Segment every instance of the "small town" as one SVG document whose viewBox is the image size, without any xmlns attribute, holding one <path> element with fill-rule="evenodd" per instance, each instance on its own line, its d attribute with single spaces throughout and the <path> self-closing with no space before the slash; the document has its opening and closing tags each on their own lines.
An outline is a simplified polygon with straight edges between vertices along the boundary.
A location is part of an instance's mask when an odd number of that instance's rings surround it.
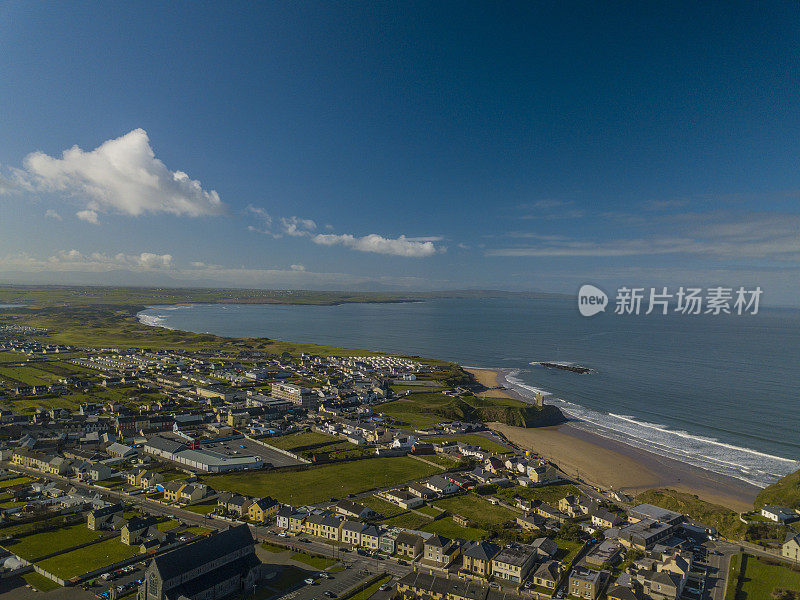
<svg viewBox="0 0 800 600">
<path fill-rule="evenodd" d="M 342 598 L 453 600 L 530 600 L 548 598 L 628 600 L 724 600 L 745 542 L 725 539 L 715 528 L 676 511 L 641 502 L 624 493 L 592 486 L 561 470 L 557 463 L 515 446 L 483 421 L 442 418 L 425 408 L 432 401 L 486 402 L 492 392 L 463 377 L 454 384 L 448 363 L 382 355 L 338 356 L 274 354 L 251 348 L 197 351 L 86 347 L 48 343 L 49 330 L 5 327 L 0 332 L 0 458 L 2 462 L 0 533 L 3 578 L 22 577 L 31 590 L 70 592 L 69 598 L 211 600 L 235 594 L 252 600 Z M 800 537 L 790 526 L 800 515 L 792 508 L 766 506 L 747 518 L 785 530 L 785 543 L 753 547 L 751 559 L 794 566 L 800 562 Z"/>
</svg>

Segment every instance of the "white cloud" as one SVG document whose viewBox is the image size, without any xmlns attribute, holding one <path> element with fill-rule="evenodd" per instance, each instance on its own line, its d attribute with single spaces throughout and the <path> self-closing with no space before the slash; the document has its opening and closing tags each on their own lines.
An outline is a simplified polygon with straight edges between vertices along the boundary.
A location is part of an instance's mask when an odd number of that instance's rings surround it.
<svg viewBox="0 0 800 600">
<path fill-rule="evenodd" d="M 98 214 L 95 210 L 85 210 L 77 211 L 76 215 L 78 219 L 97 225 L 99 225 Z"/>
<path fill-rule="evenodd" d="M 290 267 L 292 271 L 306 271 L 306 267 L 304 265 L 300 264 L 292 264 Z"/>
<path fill-rule="evenodd" d="M 50 209 L 45 212 L 45 218 L 49 218 L 60 221 L 62 220 L 62 218 L 58 212 L 54 210 Z"/>
<path fill-rule="evenodd" d="M 407 257 L 427 257 L 436 253 L 437 249 L 432 241 L 419 241 L 401 236 L 395 239 L 387 238 L 374 234 L 361 237 L 356 237 L 350 234 L 319 234 L 311 238 L 315 243 L 328 246 L 341 245 L 358 251 Z"/>
<path fill-rule="evenodd" d="M 38 191 L 63 192 L 81 199 L 89 199 L 85 209 L 96 212 L 113 212 L 135 216 L 150 213 L 167 213 L 177 215 L 197 216 L 222 214 L 224 207 L 216 191 L 203 189 L 199 181 L 190 179 L 183 171 L 170 171 L 161 160 L 157 159 L 150 145 L 147 133 L 141 129 L 136 129 L 118 138 L 109 140 L 93 150 L 87 152 L 76 146 L 63 152 L 61 158 L 54 158 L 42 152 L 31 153 L 23 160 L 24 170 L 16 170 L 17 177 L 24 182 L 25 187 Z"/>
<path fill-rule="evenodd" d="M 296 216 L 294 216 L 287 218 L 281 218 L 281 223 L 283 232 L 288 235 L 294 237 L 302 237 L 311 235 L 311 232 L 316 229 L 317 225 L 313 220 L 300 218 Z"/>
<path fill-rule="evenodd" d="M 251 231 L 266 234 L 271 234 L 272 218 L 268 212 L 264 208 L 255 206 L 250 204 L 246 207 L 245 212 L 255 218 L 259 225 L 248 225 L 248 230 Z"/>
</svg>

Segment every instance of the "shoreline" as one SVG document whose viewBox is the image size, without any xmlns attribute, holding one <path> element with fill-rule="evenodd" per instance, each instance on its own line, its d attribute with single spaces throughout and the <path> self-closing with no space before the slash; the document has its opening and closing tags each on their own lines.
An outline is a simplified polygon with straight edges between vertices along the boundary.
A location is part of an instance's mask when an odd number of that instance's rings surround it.
<svg viewBox="0 0 800 600">
<path fill-rule="evenodd" d="M 559 425 L 534 428 L 521 428 L 498 423 L 488 424 L 490 428 L 503 434 L 511 442 L 523 449 L 530 450 L 555 463 L 569 476 L 576 476 L 585 482 L 598 487 L 616 490 L 632 495 L 654 488 L 668 488 L 697 495 L 704 500 L 740 511 L 752 510 L 753 501 L 761 488 L 733 477 L 716 473 L 624 443 L 578 427 L 573 420 Z M 488 390 L 496 386 L 504 386 L 504 390 L 496 390 L 493 396 L 510 398 L 529 403 L 530 399 L 517 392 L 507 381 L 505 376 L 514 369 L 465 368 Z"/>
</svg>

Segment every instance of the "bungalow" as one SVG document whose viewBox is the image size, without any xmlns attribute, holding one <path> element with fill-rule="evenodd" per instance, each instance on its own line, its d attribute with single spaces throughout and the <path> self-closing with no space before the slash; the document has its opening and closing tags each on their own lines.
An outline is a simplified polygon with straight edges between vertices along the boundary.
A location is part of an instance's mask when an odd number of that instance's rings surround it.
<svg viewBox="0 0 800 600">
<path fill-rule="evenodd" d="M 543 528 L 545 524 L 545 519 L 536 513 L 532 512 L 517 517 L 516 520 L 517 524 L 523 529 L 527 531 L 539 530 Z"/>
<path fill-rule="evenodd" d="M 560 563 L 555 560 L 548 560 L 544 562 L 537 568 L 532 577 L 534 585 L 550 590 L 555 590 L 557 584 L 560 578 Z"/>
<path fill-rule="evenodd" d="M 797 520 L 800 516 L 794 510 L 790 508 L 767 505 L 761 508 L 761 514 L 762 516 L 775 522 L 786 523 Z"/>
<path fill-rule="evenodd" d="M 426 499 L 434 498 L 436 496 L 436 492 L 423 483 L 413 483 L 408 486 L 408 491 L 415 496 L 419 498 Z"/>
<path fill-rule="evenodd" d="M 452 482 L 439 475 L 435 475 L 425 482 L 426 486 L 435 492 L 440 495 L 446 495 L 454 493 L 459 490 L 459 487 Z"/>
<path fill-rule="evenodd" d="M 348 517 L 359 519 L 368 519 L 375 515 L 375 511 L 365 506 L 347 499 L 343 499 L 336 504 L 334 508 L 338 513 Z"/>
<path fill-rule="evenodd" d="M 560 523 L 564 523 L 569 517 L 551 505 L 545 502 L 542 502 L 533 510 L 539 515 L 545 518 L 554 520 Z"/>
</svg>

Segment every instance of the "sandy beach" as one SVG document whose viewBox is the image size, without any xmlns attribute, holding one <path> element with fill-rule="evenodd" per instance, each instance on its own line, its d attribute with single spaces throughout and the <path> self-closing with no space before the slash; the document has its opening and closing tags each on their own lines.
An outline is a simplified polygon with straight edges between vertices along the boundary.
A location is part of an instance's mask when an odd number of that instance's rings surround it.
<svg viewBox="0 0 800 600">
<path fill-rule="evenodd" d="M 613 440 L 579 428 L 570 423 L 550 427 L 534 428 L 520 428 L 492 422 L 489 427 L 503 434 L 513 443 L 523 449 L 530 450 L 553 461 L 566 473 L 603 488 L 619 490 L 632 495 L 654 488 L 669 488 L 697 495 L 707 501 L 727 506 L 738 511 L 751 510 L 753 501 L 760 488 L 731 477 L 721 475 Z M 482 385 L 490 389 L 504 383 L 504 373 L 487 369 L 470 369 Z M 492 391 L 489 395 L 519 399 L 524 399 L 512 389 Z"/>
<path fill-rule="evenodd" d="M 473 375 L 478 383 L 485 388 L 486 396 L 500 398 L 518 398 L 510 394 L 507 390 L 499 389 L 498 376 L 499 372 L 496 370 L 471 367 L 463 369 Z"/>
</svg>

